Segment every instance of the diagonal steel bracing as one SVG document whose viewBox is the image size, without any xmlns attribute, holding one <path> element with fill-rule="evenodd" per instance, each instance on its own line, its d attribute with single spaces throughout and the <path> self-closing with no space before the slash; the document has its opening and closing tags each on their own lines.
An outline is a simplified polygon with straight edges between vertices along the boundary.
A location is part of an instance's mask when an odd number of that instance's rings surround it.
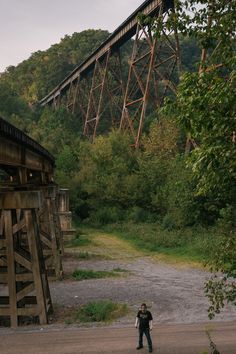
<svg viewBox="0 0 236 354">
<path fill-rule="evenodd" d="M 92 141 L 98 133 L 107 131 L 115 127 L 132 134 L 135 148 L 139 147 L 146 117 L 162 104 L 166 96 L 175 94 L 180 60 L 178 36 L 175 28 L 171 29 L 165 25 L 170 13 L 174 11 L 174 0 L 146 0 L 109 38 L 45 98 L 41 101 L 41 105 L 52 104 L 56 109 L 64 102 L 68 109 L 78 117 L 78 123 L 85 136 Z M 120 47 L 134 36 L 132 56 L 129 62 L 129 71 L 127 79 L 122 78 Z M 140 12 L 161 24 L 162 29 L 158 36 L 154 35 L 151 25 L 140 21 L 138 16 Z"/>
<path fill-rule="evenodd" d="M 162 105 L 165 97 L 176 92 L 177 72 L 179 57 L 179 47 L 177 34 L 174 28 L 171 30 L 165 31 L 165 24 L 169 15 L 168 11 L 163 12 L 163 6 L 160 6 L 158 20 L 162 22 L 162 32 L 157 36 L 153 33 L 149 23 L 147 25 L 140 23 L 138 24 L 134 42 L 127 83 L 123 107 L 120 125 L 120 129 L 130 131 L 134 140 L 134 147 L 139 148 L 145 117 L 149 112 L 153 112 L 157 107 Z"/>
</svg>

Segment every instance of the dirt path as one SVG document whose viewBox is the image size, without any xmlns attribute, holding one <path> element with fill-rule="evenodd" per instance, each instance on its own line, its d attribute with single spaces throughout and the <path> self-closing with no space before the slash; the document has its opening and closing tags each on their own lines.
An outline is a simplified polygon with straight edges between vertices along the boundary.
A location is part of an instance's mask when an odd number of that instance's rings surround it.
<svg viewBox="0 0 236 354">
<path fill-rule="evenodd" d="M 129 315 L 116 322 L 126 324 L 133 324 L 133 319 L 140 303 L 145 302 L 149 305 L 158 323 L 187 323 L 208 322 L 207 311 L 208 303 L 204 293 L 203 286 L 205 279 L 210 275 L 205 271 L 180 264 L 172 265 L 161 262 L 158 257 L 152 257 L 146 253 L 137 251 L 127 242 L 104 233 L 92 231 L 89 236 L 92 240 L 91 244 L 79 248 L 80 252 L 88 252 L 91 254 L 99 255 L 99 259 L 81 260 L 77 258 L 66 257 L 64 264 L 65 273 L 68 277 L 76 268 L 84 269 L 103 270 L 110 270 L 120 268 L 129 271 L 117 278 L 94 279 L 79 282 L 68 279 L 61 282 L 55 282 L 50 285 L 53 302 L 61 306 L 68 308 L 86 303 L 90 301 L 108 299 L 115 301 L 127 303 L 131 310 Z M 236 319 L 235 307 L 228 306 L 215 319 L 217 321 L 231 321 Z M 72 253 L 77 254 L 78 249 L 67 249 L 67 253 Z"/>
<path fill-rule="evenodd" d="M 54 331 L 40 330 L 31 332 L 13 331 L 0 331 L 0 353 L 4 354 L 106 354 L 110 353 L 117 354 L 147 353 L 146 342 L 144 349 L 138 352 L 135 350 L 137 338 L 137 331 L 133 328 L 128 327 L 124 328 L 106 328 L 84 329 L 75 329 Z M 154 329 L 153 334 L 154 353 L 163 354 L 200 354 L 209 350 L 209 343 L 204 331 L 204 325 L 162 325 Z M 235 323 L 216 324 L 212 329 L 211 334 L 213 341 L 217 343 L 217 347 L 221 354 L 236 354 L 236 338 L 235 340 L 236 327 Z"/>
</svg>

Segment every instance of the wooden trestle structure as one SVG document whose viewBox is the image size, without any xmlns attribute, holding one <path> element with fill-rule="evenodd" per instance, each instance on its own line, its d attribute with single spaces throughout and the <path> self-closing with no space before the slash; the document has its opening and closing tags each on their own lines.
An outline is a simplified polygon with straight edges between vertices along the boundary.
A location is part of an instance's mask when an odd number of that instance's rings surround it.
<svg viewBox="0 0 236 354">
<path fill-rule="evenodd" d="M 125 21 L 79 66 L 48 95 L 40 101 L 41 105 L 52 105 L 56 110 L 62 103 L 77 116 L 79 125 L 85 136 L 93 140 L 96 135 L 100 133 L 99 127 L 103 132 L 105 128 L 110 129 L 115 127 L 123 131 L 129 131 L 133 138 L 134 146 L 138 149 L 146 114 L 162 104 L 165 97 L 176 93 L 176 86 L 179 74 L 180 51 L 177 32 L 173 20 L 173 28 L 166 28 L 165 24 L 170 15 L 174 13 L 174 0 L 147 0 Z M 132 53 L 129 63 L 129 70 L 128 77 L 124 78 L 120 57 L 120 51 L 125 43 L 134 36 Z M 140 13 L 151 18 L 157 19 L 162 28 L 160 36 L 155 36 L 149 23 L 139 20 Z"/>
<path fill-rule="evenodd" d="M 52 305 L 48 283 L 48 277 L 58 278 L 62 277 L 62 268 L 61 255 L 63 251 L 62 236 L 58 211 L 58 187 L 53 181 L 54 158 L 41 146 L 10 124 L 0 118 L 0 171 L 1 175 L 0 196 L 0 325 L 5 324 L 16 326 L 30 318 L 42 324 L 48 323 L 48 316 L 52 310 Z"/>
</svg>

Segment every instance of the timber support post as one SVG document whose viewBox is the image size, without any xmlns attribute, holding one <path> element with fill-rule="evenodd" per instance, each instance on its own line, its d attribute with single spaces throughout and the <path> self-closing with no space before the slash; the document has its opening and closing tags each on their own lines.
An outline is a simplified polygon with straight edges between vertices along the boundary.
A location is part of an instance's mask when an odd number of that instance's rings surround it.
<svg viewBox="0 0 236 354">
<path fill-rule="evenodd" d="M 40 239 L 38 216 L 38 211 L 42 204 L 42 195 L 39 191 L 23 192 L 8 192 L 0 193 L 0 211 L 1 215 L 0 220 L 0 283 L 4 285 L 5 294 L 0 296 L 0 322 L 9 323 L 13 327 L 17 326 L 28 318 L 33 318 L 41 324 L 48 324 L 48 316 L 52 310 L 52 305 L 42 249 Z"/>
<path fill-rule="evenodd" d="M 61 258 L 63 254 L 63 239 L 59 217 L 58 211 L 57 200 L 57 191 L 58 187 L 55 185 L 51 185 L 40 188 L 43 193 L 43 197 L 44 201 L 39 211 L 40 229 L 40 237 L 42 244 L 44 258 L 48 277 L 53 278 L 61 279 L 63 272 L 62 267 L 62 263 Z"/>
<path fill-rule="evenodd" d="M 63 235 L 63 239 L 66 241 L 70 240 L 74 235 L 76 231 L 77 230 L 73 229 L 71 224 L 72 222 L 72 213 L 70 212 L 69 205 L 69 190 L 67 189 L 60 189 L 58 193 L 58 207 L 60 220 L 61 228 Z"/>
</svg>

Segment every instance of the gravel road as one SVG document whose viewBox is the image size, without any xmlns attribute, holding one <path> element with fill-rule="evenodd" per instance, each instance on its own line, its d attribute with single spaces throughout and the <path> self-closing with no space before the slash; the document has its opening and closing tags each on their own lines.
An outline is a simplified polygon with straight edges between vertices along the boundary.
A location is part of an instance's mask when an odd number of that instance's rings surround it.
<svg viewBox="0 0 236 354">
<path fill-rule="evenodd" d="M 207 299 L 204 294 L 204 282 L 211 275 L 203 270 L 180 264 L 173 265 L 164 263 L 155 258 L 142 252 L 137 251 L 125 241 L 97 232 L 94 237 L 92 245 L 82 247 L 82 251 L 88 251 L 94 254 L 104 255 L 106 259 L 77 260 L 76 258 L 66 257 L 64 263 L 65 274 L 69 276 L 74 269 L 110 270 L 120 268 L 129 271 L 118 278 L 111 278 L 76 281 L 69 279 L 59 282 L 51 283 L 51 291 L 53 302 L 65 306 L 71 306 L 84 304 L 90 301 L 108 299 L 128 304 L 131 310 L 129 315 L 117 321 L 123 324 L 129 324 L 133 323 L 135 314 L 141 302 L 145 302 L 151 310 L 157 323 L 175 324 L 180 323 L 196 323 L 208 321 L 207 310 L 209 304 Z M 227 305 L 220 315 L 216 316 L 215 321 L 232 321 L 236 320 L 236 314 L 235 307 Z M 71 249 L 69 255 L 71 255 Z"/>
</svg>

